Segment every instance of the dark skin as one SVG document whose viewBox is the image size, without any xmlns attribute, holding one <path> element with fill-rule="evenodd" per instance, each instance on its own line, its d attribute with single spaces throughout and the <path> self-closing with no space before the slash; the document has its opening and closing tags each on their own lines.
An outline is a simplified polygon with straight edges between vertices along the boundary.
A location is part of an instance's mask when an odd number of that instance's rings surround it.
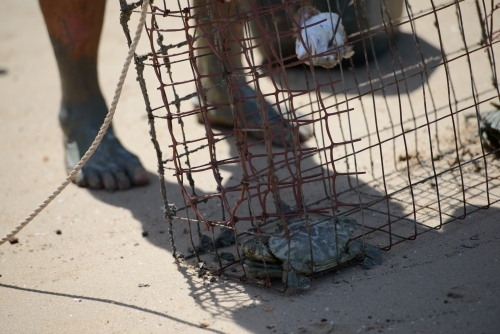
<svg viewBox="0 0 500 334">
<path fill-rule="evenodd" d="M 57 61 L 61 81 L 62 97 L 59 119 L 64 135 L 67 168 L 70 172 L 93 142 L 108 111 L 98 82 L 97 67 L 97 54 L 104 17 L 105 0 L 39 0 L 40 5 Z M 134 186 L 144 185 L 149 182 L 148 174 L 137 157 L 125 149 L 115 136 L 112 125 L 104 137 L 99 147 L 74 180 L 80 186 L 95 189 L 124 190 Z M 249 85 L 243 85 L 232 95 L 246 98 L 242 109 L 245 125 L 259 125 L 262 121 L 261 116 L 255 110 L 260 109 L 257 101 L 244 97 L 255 96 L 255 92 Z M 198 65 L 203 75 L 223 73 L 219 61 L 214 55 L 198 59 Z M 210 115 L 209 120 L 213 125 L 224 125 L 233 126 L 232 113 L 229 107 L 217 109 L 216 114 Z M 284 122 L 276 109 L 268 106 L 266 100 L 263 105 L 267 113 L 267 118 L 273 133 L 280 134 L 280 125 Z M 228 93 L 217 88 L 210 91 L 207 97 L 210 103 L 227 104 Z M 289 29 L 284 12 L 263 19 L 278 22 L 278 30 Z M 291 37 L 281 41 L 281 49 L 285 56 L 294 52 L 294 42 Z M 234 52 L 234 57 L 229 56 L 234 67 L 241 67 L 240 48 L 235 42 L 231 47 Z M 312 134 L 312 128 L 304 126 L 299 129 L 299 141 L 307 140 Z M 277 145 L 293 145 L 291 138 L 285 138 L 285 144 L 279 136 L 274 136 L 273 143 Z M 211 87 L 219 83 L 215 78 L 202 80 L 204 87 Z M 224 7 L 223 12 L 233 12 L 237 6 L 228 4 L 218 4 Z M 196 46 L 208 45 L 208 40 L 199 39 Z M 205 0 L 194 0 L 195 7 L 204 4 Z M 245 9 L 246 2 L 241 0 L 238 5 Z M 281 0 L 271 0 L 280 4 Z M 260 31 L 252 31 L 259 36 Z M 242 31 L 235 31 L 242 36 Z M 211 39 L 210 44 L 215 44 Z M 284 127 L 290 126 L 285 123 Z"/>
<path fill-rule="evenodd" d="M 64 142 L 66 154 L 66 164 L 69 171 L 76 165 L 93 141 L 101 126 L 108 110 L 98 83 L 97 66 L 97 54 L 104 16 L 105 0 L 94 0 L 90 1 L 78 0 L 40 0 L 39 2 L 57 61 L 61 81 L 62 97 L 59 119 L 64 135 Z M 80 186 L 94 189 L 123 190 L 135 186 L 143 185 L 149 182 L 149 176 L 137 157 L 125 149 L 115 136 L 112 125 L 103 138 L 99 147 L 77 176 L 74 182 Z"/>
<path fill-rule="evenodd" d="M 59 119 L 64 135 L 67 170 L 72 170 L 91 144 L 98 132 L 108 110 L 98 83 L 97 68 L 97 54 L 104 17 L 105 0 L 39 0 L 40 5 L 56 57 L 61 81 L 62 97 Z M 136 156 L 125 149 L 116 137 L 111 125 L 99 147 L 74 180 L 80 186 L 96 189 L 123 190 L 135 186 L 143 185 L 149 182 L 148 174 Z M 243 85 L 231 94 L 245 99 L 242 118 L 246 125 L 258 125 L 262 122 L 260 114 L 253 112 L 259 108 L 258 101 L 247 98 L 256 94 L 249 85 Z M 347 33 L 358 30 L 352 6 L 344 6 L 346 0 L 328 2 L 321 0 L 305 2 L 314 5 L 321 11 L 333 10 L 338 12 L 343 7 L 346 11 L 345 22 Z M 198 67 L 203 75 L 216 75 L 222 72 L 218 58 L 212 56 L 198 58 Z M 285 13 L 281 11 L 261 18 L 263 25 L 271 27 L 277 24 L 278 30 L 283 31 L 290 29 Z M 219 108 L 208 120 L 214 125 L 233 125 L 232 112 L 229 107 Z M 267 107 L 267 102 L 263 102 L 264 106 L 273 133 L 279 134 L 282 121 L 276 108 Z M 207 97 L 209 103 L 227 104 L 228 95 L 226 91 L 219 88 L 210 90 Z M 280 48 L 284 57 L 294 54 L 294 39 L 290 37 L 280 40 Z M 385 0 L 393 18 L 400 16 L 402 5 L 401 0 Z M 229 56 L 232 64 L 236 67 L 241 66 L 240 47 L 236 42 L 232 44 L 230 50 L 234 51 L 234 56 Z M 247 5 L 246 0 L 239 0 L 237 5 L 233 3 L 217 3 L 225 9 L 221 12 L 234 12 L 239 5 L 243 10 Z M 300 141 L 307 140 L 312 134 L 312 128 L 302 126 L 298 131 Z M 212 87 L 220 82 L 214 78 L 205 78 L 201 81 L 205 87 Z M 375 14 L 365 23 L 367 26 L 379 24 L 381 19 Z M 284 144 L 279 137 L 275 136 L 272 143 L 279 145 L 290 145 L 288 138 Z M 376 41 L 375 46 L 381 46 L 377 52 L 383 52 L 386 47 L 383 41 Z M 194 8 L 206 4 L 205 0 L 193 0 Z M 208 45 L 209 40 L 198 39 L 197 47 Z M 376 1 L 371 4 L 370 10 L 380 8 L 380 2 Z M 251 22 L 252 33 L 257 37 L 261 34 Z M 269 50 L 258 49 L 257 51 L 269 55 Z M 242 38 L 242 31 L 235 31 L 237 37 Z M 279 4 L 282 0 L 269 0 L 273 4 Z M 360 56 L 363 52 L 355 51 Z M 274 33 L 269 31 L 270 37 Z"/>
<path fill-rule="evenodd" d="M 64 135 L 64 141 L 67 170 L 71 171 L 93 142 L 108 111 L 98 82 L 97 67 L 97 55 L 104 15 L 105 0 L 39 0 L 40 5 L 55 55 L 59 71 L 61 83 L 62 97 L 59 119 Z M 77 185 L 94 189 L 123 190 L 148 183 L 149 179 L 148 174 L 137 157 L 126 149 L 115 136 L 112 125 L 103 138 L 99 147 L 74 180 Z M 219 117 L 210 120 L 213 124 L 232 125 L 232 115 L 230 110 L 220 110 Z M 218 61 L 212 57 L 206 57 L 201 62 L 200 67 L 218 70 Z M 249 100 L 244 108 L 252 111 L 256 110 L 256 102 Z M 243 87 L 240 95 L 255 94 L 249 87 Z M 248 118 L 249 123 L 259 123 L 261 118 L 257 115 Z M 269 107 L 269 118 L 276 119 L 277 111 Z M 217 97 L 211 97 L 212 102 L 220 102 Z M 220 95 L 227 99 L 226 93 Z"/>
<path fill-rule="evenodd" d="M 276 107 L 271 107 L 268 100 L 251 98 L 258 95 L 251 85 L 244 84 L 252 79 L 248 77 L 241 77 L 236 80 L 237 89 L 233 88 L 230 93 L 234 97 L 245 101 L 236 108 L 236 112 L 243 111 L 239 117 L 242 127 L 253 127 L 262 125 L 262 115 L 256 110 L 264 110 L 267 114 L 266 118 L 271 130 L 273 144 L 279 146 L 290 146 L 294 145 L 292 136 L 289 131 L 284 137 L 285 143 L 279 134 L 291 126 L 288 122 L 284 121 Z M 216 45 L 215 34 L 211 33 L 208 38 L 201 38 L 197 40 L 196 51 L 197 56 L 204 55 L 197 60 L 198 69 L 203 76 L 201 82 L 204 87 L 218 87 L 209 90 L 206 94 L 209 103 L 224 104 L 229 104 L 229 95 L 225 88 L 219 86 L 224 71 L 221 66 L 221 62 L 215 54 L 207 55 L 210 45 Z M 213 18 L 207 15 L 207 10 L 200 10 L 201 22 L 207 22 L 213 19 L 217 20 L 221 13 L 235 14 L 239 11 L 248 11 L 249 2 L 244 0 L 221 2 L 212 4 Z M 233 126 L 232 109 L 228 106 L 218 108 L 214 113 L 206 115 L 212 124 Z M 243 68 L 241 45 L 235 42 L 230 42 L 227 46 L 227 58 L 225 63 L 234 68 Z M 235 24 L 230 27 L 231 32 L 225 32 L 225 38 L 243 40 L 244 36 L 242 28 L 239 24 Z M 268 15 L 262 20 L 271 20 L 278 19 L 281 23 L 277 29 L 289 30 L 284 11 L 279 13 L 272 17 Z M 295 49 L 295 42 L 292 38 L 281 40 L 281 49 L 285 57 Z M 298 141 L 304 141 L 312 136 L 312 128 L 303 125 L 298 132 Z M 193 8 L 202 8 L 207 5 L 205 0 L 192 0 Z M 205 25 L 195 33 L 202 34 L 202 30 L 208 32 L 216 30 L 216 26 Z M 256 27 L 252 22 L 250 26 L 253 36 L 259 36 L 263 34 Z M 249 135 L 261 140 L 264 135 L 260 132 L 250 132 Z M 256 47 L 255 51 L 259 53 L 266 52 L 262 49 Z M 276 4 L 280 4 L 282 0 L 271 0 Z M 272 36 L 275 32 L 271 30 L 267 33 Z M 274 28 L 274 23 L 267 25 Z M 238 71 L 230 69 L 231 73 Z M 198 115 L 201 122 L 201 114 Z M 271 60 L 266 58 L 265 62 Z"/>
</svg>

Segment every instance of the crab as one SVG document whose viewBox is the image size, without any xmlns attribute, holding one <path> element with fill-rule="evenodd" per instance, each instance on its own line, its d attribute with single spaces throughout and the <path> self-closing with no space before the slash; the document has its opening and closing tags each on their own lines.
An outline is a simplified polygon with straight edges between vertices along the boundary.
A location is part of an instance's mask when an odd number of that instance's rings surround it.
<svg viewBox="0 0 500 334">
<path fill-rule="evenodd" d="M 479 130 L 480 135 L 487 147 L 491 150 L 496 150 L 500 148 L 500 105 L 493 103 L 491 104 L 496 108 L 482 115 L 481 116 L 479 124 L 480 125 Z"/>
<path fill-rule="evenodd" d="M 379 248 L 365 243 L 361 240 L 349 240 L 356 228 L 356 219 L 349 217 L 336 217 L 338 218 L 302 219 L 287 223 L 290 237 L 286 239 L 284 230 L 272 236 L 254 236 L 244 241 L 241 246 L 242 250 L 246 257 L 244 264 L 246 271 L 250 274 L 261 278 L 274 277 L 281 277 L 283 282 L 292 288 L 301 289 L 309 288 L 311 282 L 310 275 L 335 268 L 341 264 L 356 260 L 362 260 L 365 268 L 371 268 L 381 263 L 381 253 Z"/>
</svg>

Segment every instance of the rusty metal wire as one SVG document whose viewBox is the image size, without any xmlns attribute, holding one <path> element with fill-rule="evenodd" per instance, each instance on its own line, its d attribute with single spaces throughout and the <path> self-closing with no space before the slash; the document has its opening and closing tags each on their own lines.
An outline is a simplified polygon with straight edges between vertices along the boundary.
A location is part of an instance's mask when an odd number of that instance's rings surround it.
<svg viewBox="0 0 500 334">
<path fill-rule="evenodd" d="M 312 58 L 298 60 L 294 52 L 298 21 L 294 16 L 299 8 L 310 5 L 310 1 L 288 0 L 234 0 L 227 2 L 212 0 L 180 1 L 176 2 L 157 1 L 151 5 L 146 25 L 147 43 L 144 54 L 135 57 L 139 84 L 145 100 L 151 137 L 157 155 L 165 217 L 175 258 L 195 258 L 201 270 L 269 285 L 270 279 L 250 277 L 242 263 L 244 256 L 239 243 L 249 235 L 272 236 L 277 226 L 287 231 L 287 223 L 296 218 L 349 216 L 356 219 L 358 226 L 353 236 L 385 250 L 425 232 L 440 230 L 446 224 L 466 217 L 499 201 L 499 164 L 494 151 L 488 150 L 478 135 L 482 114 L 494 108 L 490 103 L 498 103 L 500 97 L 495 56 L 499 50 L 498 28 L 493 26 L 496 6 L 490 2 L 386 0 L 374 1 L 311 1 L 322 12 L 338 12 L 348 33 L 348 44 L 354 46 L 355 55 L 330 70 L 307 65 Z M 138 4 L 128 5 L 122 0 L 121 22 L 130 44 L 127 25 Z M 222 251 L 237 255 L 223 261 Z M 303 142 L 309 130 L 313 137 Z"/>
</svg>

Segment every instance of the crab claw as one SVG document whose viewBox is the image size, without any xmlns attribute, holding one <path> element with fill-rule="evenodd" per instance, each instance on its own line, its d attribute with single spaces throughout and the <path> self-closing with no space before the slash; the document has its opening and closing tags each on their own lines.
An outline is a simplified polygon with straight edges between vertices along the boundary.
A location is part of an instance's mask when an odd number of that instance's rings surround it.
<svg viewBox="0 0 500 334">
<path fill-rule="evenodd" d="M 283 272 L 282 281 L 290 288 L 295 289 L 299 289 L 303 290 L 309 288 L 311 284 L 311 279 L 303 275 L 298 275 L 292 265 L 285 261 L 283 264 Z"/>
<path fill-rule="evenodd" d="M 365 243 L 361 240 L 357 239 L 349 242 L 348 246 L 348 250 L 350 258 L 357 260 L 362 260 L 363 267 L 367 269 L 371 269 L 381 264 L 382 260 L 381 250 L 378 247 Z"/>
</svg>

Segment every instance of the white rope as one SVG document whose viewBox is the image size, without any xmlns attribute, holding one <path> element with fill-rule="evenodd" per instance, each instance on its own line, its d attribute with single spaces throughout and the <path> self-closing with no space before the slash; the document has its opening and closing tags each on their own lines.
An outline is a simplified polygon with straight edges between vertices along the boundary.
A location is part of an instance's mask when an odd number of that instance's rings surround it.
<svg viewBox="0 0 500 334">
<path fill-rule="evenodd" d="M 124 64 L 121 73 L 109 111 L 95 139 L 90 147 L 85 154 L 67 177 L 65 181 L 38 207 L 23 221 L 14 229 L 0 240 L 0 246 L 19 232 L 30 222 L 56 197 L 57 197 L 74 178 L 93 154 L 99 145 L 104 135 L 111 124 L 127 73 L 129 67 L 139 41 L 145 21 L 149 0 L 142 0 L 141 16 L 135 34 L 134 38 L 131 44 Z"/>
</svg>

